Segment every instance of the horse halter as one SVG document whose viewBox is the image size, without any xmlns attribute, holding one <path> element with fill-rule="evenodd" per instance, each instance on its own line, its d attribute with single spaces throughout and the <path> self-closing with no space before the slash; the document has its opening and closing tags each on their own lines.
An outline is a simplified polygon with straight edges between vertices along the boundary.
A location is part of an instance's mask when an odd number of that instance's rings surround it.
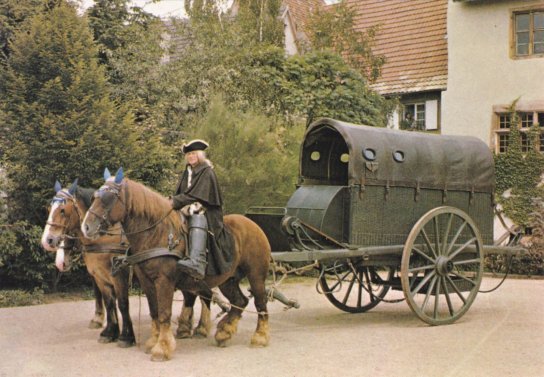
<svg viewBox="0 0 544 377">
<path fill-rule="evenodd" d="M 58 204 L 62 206 L 66 205 L 68 202 L 72 202 L 74 210 L 70 215 L 68 219 L 67 224 L 71 224 L 74 213 L 81 219 L 81 214 L 77 205 L 75 197 L 66 190 L 59 190 L 51 201 L 51 205 Z M 69 235 L 64 232 L 69 225 L 65 225 L 55 222 L 47 221 L 46 224 L 52 227 L 57 227 L 62 229 L 63 233 L 62 238 L 76 238 L 72 235 Z M 64 217 L 64 212 L 62 208 L 61 213 Z"/>
<path fill-rule="evenodd" d="M 124 206 L 125 204 L 121 198 L 120 193 L 122 188 L 122 184 L 117 184 L 117 183 L 108 181 L 97 190 L 93 195 L 94 199 L 99 199 L 104 207 L 104 211 L 102 215 L 100 215 L 94 211 L 90 207 L 87 211 L 97 217 L 100 221 L 101 233 L 105 233 L 113 225 L 108 218 L 115 202 L 119 200 Z"/>
</svg>

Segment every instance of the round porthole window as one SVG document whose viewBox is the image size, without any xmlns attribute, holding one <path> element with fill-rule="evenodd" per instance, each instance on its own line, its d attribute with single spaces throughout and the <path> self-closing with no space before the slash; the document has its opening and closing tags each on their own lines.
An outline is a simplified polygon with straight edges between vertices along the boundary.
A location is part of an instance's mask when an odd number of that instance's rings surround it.
<svg viewBox="0 0 544 377">
<path fill-rule="evenodd" d="M 310 155 L 310 159 L 315 162 L 318 161 L 319 161 L 320 157 L 320 152 L 318 151 L 313 151 Z"/>
<path fill-rule="evenodd" d="M 349 154 L 347 153 L 343 153 L 340 157 L 340 161 L 343 163 L 347 163 L 349 160 Z"/>
<path fill-rule="evenodd" d="M 374 149 L 370 148 L 365 148 L 367 149 L 363 149 L 363 156 L 366 160 L 370 161 L 374 161 L 376 158 L 376 152 Z"/>
<path fill-rule="evenodd" d="M 400 151 L 396 151 L 394 152 L 393 153 L 393 157 L 395 161 L 399 162 L 399 163 L 404 161 L 405 159 L 405 157 L 404 152 Z"/>
</svg>

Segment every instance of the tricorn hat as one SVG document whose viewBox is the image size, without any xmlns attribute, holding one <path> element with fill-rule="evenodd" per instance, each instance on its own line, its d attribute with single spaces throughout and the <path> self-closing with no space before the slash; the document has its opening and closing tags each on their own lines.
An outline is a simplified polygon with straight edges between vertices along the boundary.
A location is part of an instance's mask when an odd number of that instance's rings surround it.
<svg viewBox="0 0 544 377">
<path fill-rule="evenodd" d="M 182 153 L 186 153 L 199 150 L 204 151 L 209 145 L 206 141 L 198 139 L 195 139 L 183 144 L 182 147 Z"/>
</svg>

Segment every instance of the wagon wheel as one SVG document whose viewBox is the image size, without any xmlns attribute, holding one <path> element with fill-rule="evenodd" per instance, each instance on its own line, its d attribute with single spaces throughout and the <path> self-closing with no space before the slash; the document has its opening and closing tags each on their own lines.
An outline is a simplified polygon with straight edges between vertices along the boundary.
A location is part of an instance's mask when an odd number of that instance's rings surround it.
<svg viewBox="0 0 544 377">
<path fill-rule="evenodd" d="M 483 250 L 481 236 L 473 220 L 465 213 L 457 208 L 444 206 L 433 209 L 428 212 L 415 224 L 410 233 L 404 247 L 401 264 L 401 281 L 404 295 L 411 309 L 420 319 L 429 324 L 436 325 L 452 323 L 461 317 L 469 308 L 477 295 L 481 282 L 483 271 Z"/>
<path fill-rule="evenodd" d="M 336 307 L 346 312 L 353 313 L 360 313 L 368 311 L 377 305 L 385 296 L 391 286 L 383 284 L 390 281 L 395 270 L 390 267 L 378 267 L 357 265 L 348 261 L 344 263 L 338 263 L 325 269 L 325 273 L 321 274 L 319 281 L 320 286 L 327 299 Z"/>
</svg>

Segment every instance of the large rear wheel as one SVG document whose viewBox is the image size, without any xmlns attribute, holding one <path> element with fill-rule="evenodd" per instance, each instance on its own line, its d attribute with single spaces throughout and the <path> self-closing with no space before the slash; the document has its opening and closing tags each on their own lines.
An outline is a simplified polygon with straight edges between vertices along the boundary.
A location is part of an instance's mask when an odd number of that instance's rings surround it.
<svg viewBox="0 0 544 377">
<path fill-rule="evenodd" d="M 423 321 L 432 325 L 439 325 L 452 323 L 464 315 L 474 301 L 479 289 L 483 273 L 483 248 L 480 234 L 473 220 L 464 212 L 457 208 L 444 206 L 433 209 L 426 213 L 413 227 L 407 239 L 403 252 L 401 264 L 401 283 L 405 298 L 413 312 Z"/>
</svg>

